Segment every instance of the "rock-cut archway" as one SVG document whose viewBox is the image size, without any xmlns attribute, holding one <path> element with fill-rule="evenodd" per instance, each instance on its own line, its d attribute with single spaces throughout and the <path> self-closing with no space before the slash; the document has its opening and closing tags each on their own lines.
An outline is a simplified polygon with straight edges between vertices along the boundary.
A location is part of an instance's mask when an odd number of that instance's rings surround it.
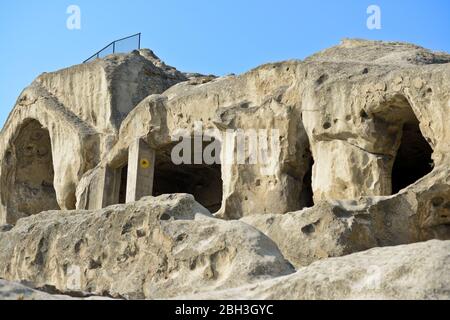
<svg viewBox="0 0 450 320">
<path fill-rule="evenodd" d="M 410 103 L 404 96 L 398 95 L 382 106 L 382 111 L 374 115 L 375 125 L 377 131 L 382 133 L 386 139 L 379 142 L 385 144 L 388 148 L 392 140 L 394 154 L 390 162 L 389 171 L 389 182 L 391 194 L 396 194 L 403 189 L 413 184 L 433 170 L 433 160 L 432 158 L 433 150 L 422 133 L 420 127 L 420 122 L 415 113 Z"/>
<path fill-rule="evenodd" d="M 428 143 L 421 133 L 419 125 L 419 121 L 415 118 L 405 123 L 402 128 L 402 137 L 401 141 L 392 170 L 392 193 L 395 194 L 404 188 L 414 183 L 432 171 L 433 165 L 432 155 L 433 151 Z"/>
<path fill-rule="evenodd" d="M 2 165 L 6 174 L 6 187 L 2 191 L 2 199 L 6 201 L 8 210 L 6 219 L 8 223 L 14 223 L 20 218 L 32 215 L 48 210 L 55 210 L 60 208 L 57 201 L 54 185 L 54 172 L 51 141 L 48 130 L 41 125 L 37 120 L 27 119 L 20 127 L 17 134 L 5 154 Z"/>
</svg>

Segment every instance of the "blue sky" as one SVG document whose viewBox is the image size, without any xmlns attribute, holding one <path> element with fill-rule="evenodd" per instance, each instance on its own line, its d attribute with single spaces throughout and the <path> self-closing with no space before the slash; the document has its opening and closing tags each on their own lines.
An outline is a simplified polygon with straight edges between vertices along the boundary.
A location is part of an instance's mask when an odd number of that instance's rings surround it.
<svg viewBox="0 0 450 320">
<path fill-rule="evenodd" d="M 450 52 L 450 0 L 415 1 L 411 0 L 329 0 L 317 1 L 285 0 L 227 0 L 145 0 L 39 0 L 2 0 L 0 4 L 0 126 L 2 126 L 21 91 L 41 73 L 55 70 L 81 62 L 103 46 L 115 39 L 139 32 L 143 32 L 142 47 L 150 48 L 165 61 L 181 70 L 221 75 L 232 73 L 241 73 L 263 63 L 297 58 L 302 59 L 315 52 L 339 43 L 342 38 L 351 37 L 385 40 L 395 40 L 412 42 L 434 50 Z M 382 30 L 370 30 L 366 27 L 367 7 L 372 4 L 379 5 L 382 13 Z M 81 30 L 70 30 L 66 29 L 67 7 L 72 4 L 81 7 Z"/>
</svg>

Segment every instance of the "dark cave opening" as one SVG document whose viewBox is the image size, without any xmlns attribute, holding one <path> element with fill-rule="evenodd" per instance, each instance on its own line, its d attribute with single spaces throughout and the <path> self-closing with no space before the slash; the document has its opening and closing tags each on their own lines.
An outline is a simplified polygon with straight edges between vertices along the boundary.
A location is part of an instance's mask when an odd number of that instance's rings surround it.
<svg viewBox="0 0 450 320">
<path fill-rule="evenodd" d="M 13 151 L 8 153 L 5 162 L 9 167 L 9 183 L 8 192 L 10 207 L 15 209 L 11 217 L 8 217 L 8 221 L 14 223 L 17 218 L 33 215 L 48 210 L 60 210 L 57 200 L 54 185 L 54 171 L 51 140 L 50 135 L 48 130 L 42 126 L 40 122 L 31 119 L 24 122 L 16 138 L 13 143 Z"/>
<path fill-rule="evenodd" d="M 309 208 L 314 206 L 314 197 L 312 185 L 312 177 L 313 171 L 314 161 L 311 154 L 311 158 L 309 168 L 305 175 L 303 179 L 301 198 L 301 208 Z"/>
<path fill-rule="evenodd" d="M 194 165 L 188 164 L 176 165 L 169 161 L 161 161 L 157 156 L 154 178 L 153 195 L 158 196 L 164 194 L 181 193 L 185 193 L 193 195 L 195 199 L 212 213 L 216 212 L 221 208 L 222 202 L 222 190 L 221 165 Z"/>
<path fill-rule="evenodd" d="M 421 178 L 430 173 L 433 169 L 433 162 L 432 158 L 433 150 L 420 131 L 419 122 L 416 118 L 415 121 L 411 121 L 404 124 L 401 143 L 393 166 L 392 175 L 392 193 L 395 194 L 406 187 L 414 183 Z"/>
<path fill-rule="evenodd" d="M 298 193 L 296 193 L 296 199 L 290 205 L 290 209 L 288 210 L 294 211 L 301 210 L 315 206 L 314 200 L 313 185 L 313 175 L 314 159 L 312 153 L 308 147 L 303 151 L 302 160 L 302 164 L 296 163 L 290 166 L 288 173 L 294 180 L 297 185 L 298 182 Z"/>
<path fill-rule="evenodd" d="M 222 207 L 223 186 L 221 166 L 218 162 L 211 164 L 194 164 L 194 153 L 189 155 L 192 164 L 176 164 L 172 161 L 171 157 L 172 145 L 163 150 L 159 150 L 156 155 L 153 189 L 153 195 L 158 196 L 163 194 L 184 193 L 190 194 L 194 196 L 195 200 L 207 209 L 212 213 L 216 213 Z M 213 151 L 213 157 L 221 155 L 219 150 Z M 201 151 L 203 152 L 209 143 L 205 142 Z"/>
<path fill-rule="evenodd" d="M 126 202 L 127 187 L 128 173 L 128 165 L 124 165 L 120 170 L 120 182 L 118 203 L 121 204 L 125 204 Z"/>
</svg>

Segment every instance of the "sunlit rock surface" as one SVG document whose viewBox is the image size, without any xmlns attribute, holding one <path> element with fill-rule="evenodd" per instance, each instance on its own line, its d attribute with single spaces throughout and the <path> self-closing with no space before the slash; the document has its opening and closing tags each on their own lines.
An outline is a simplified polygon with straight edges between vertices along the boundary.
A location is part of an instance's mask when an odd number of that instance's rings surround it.
<svg viewBox="0 0 450 320">
<path fill-rule="evenodd" d="M 0 135 L 0 278 L 34 283 L 36 288 L 51 286 L 65 292 L 75 265 L 82 269 L 81 290 L 98 295 L 132 298 L 170 297 L 237 287 L 294 272 L 293 266 L 298 269 L 297 278 L 312 264 L 322 263 L 325 271 L 331 261 L 347 261 L 345 256 L 379 247 L 409 245 L 424 241 L 450 240 L 450 54 L 436 53 L 412 44 L 347 39 L 340 44 L 305 59 L 266 64 L 241 75 L 216 76 L 182 72 L 167 65 L 150 50 L 114 55 L 88 63 L 41 75 L 20 95 Z M 189 158 L 203 157 L 214 142 L 218 148 L 212 162 L 174 164 L 172 152 L 179 142 L 180 131 L 195 141 L 200 136 L 200 148 L 185 155 Z M 407 291 L 405 298 L 433 298 L 429 290 L 436 289 L 440 298 L 444 298 L 450 275 L 439 272 L 429 287 L 417 286 L 417 294 Z M 347 295 L 336 287 L 331 295 L 293 292 L 292 297 L 378 297 L 396 298 L 380 292 L 372 295 L 365 288 Z M 388 267 L 397 268 L 394 263 L 406 263 L 413 274 L 427 271 L 412 260 L 393 260 L 383 250 L 378 251 Z M 182 214 L 182 221 L 162 222 L 157 219 L 158 213 L 172 210 L 172 205 Z M 251 133 L 261 133 L 267 148 L 262 151 L 259 143 L 255 152 Z M 189 208 L 165 202 L 169 197 L 190 202 Z M 134 221 L 150 221 L 144 234 Z M 121 230 L 130 223 L 132 236 Z M 190 194 L 194 198 L 181 198 L 175 194 Z M 153 260 L 145 256 L 149 251 L 157 257 Z M 266 298 L 271 294 L 259 294 L 254 297 Z M 393 281 L 399 291 L 403 284 Z"/>
</svg>

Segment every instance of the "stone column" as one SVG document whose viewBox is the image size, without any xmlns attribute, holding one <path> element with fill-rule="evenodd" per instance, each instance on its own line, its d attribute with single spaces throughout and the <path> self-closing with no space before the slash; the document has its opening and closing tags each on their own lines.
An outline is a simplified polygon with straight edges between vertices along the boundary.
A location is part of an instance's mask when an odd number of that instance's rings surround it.
<svg viewBox="0 0 450 320">
<path fill-rule="evenodd" d="M 98 169 L 87 188 L 84 202 L 82 204 L 80 200 L 78 209 L 96 210 L 101 209 L 114 204 L 117 204 L 116 195 L 116 182 L 117 178 L 116 170 L 115 170 L 107 166 Z"/>
<path fill-rule="evenodd" d="M 102 208 L 109 207 L 107 206 L 118 204 L 119 202 L 119 196 L 121 181 L 121 168 L 110 168 L 108 165 L 105 169 L 104 178 L 103 199 Z"/>
<path fill-rule="evenodd" d="M 104 208 L 105 196 L 108 192 L 106 189 L 106 168 L 102 167 L 95 170 L 92 177 L 89 180 L 85 186 L 83 186 L 83 192 L 79 196 L 77 200 L 77 210 L 96 210 Z"/>
<path fill-rule="evenodd" d="M 128 168 L 128 175 L 126 199 L 126 203 L 137 201 L 146 196 L 151 196 L 153 191 L 153 187 L 155 163 L 155 151 L 149 147 L 147 143 L 142 139 L 138 139 L 131 144 L 129 149 Z"/>
</svg>

